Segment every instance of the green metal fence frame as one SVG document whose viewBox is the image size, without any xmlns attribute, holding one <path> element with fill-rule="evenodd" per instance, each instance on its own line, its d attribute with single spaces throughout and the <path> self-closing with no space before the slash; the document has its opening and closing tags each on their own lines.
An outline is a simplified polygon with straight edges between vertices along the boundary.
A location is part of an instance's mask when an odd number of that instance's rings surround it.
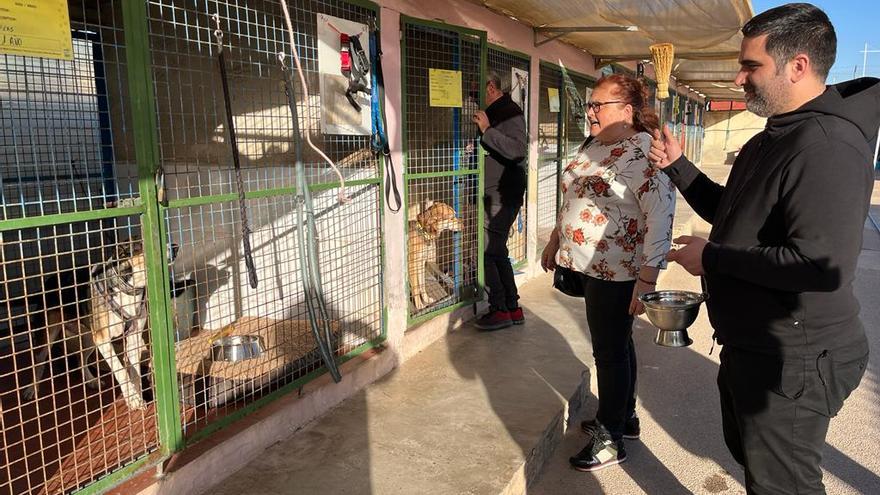
<svg viewBox="0 0 880 495">
<path fill-rule="evenodd" d="M 180 412 L 179 390 L 177 380 L 169 279 L 167 251 L 164 247 L 167 238 L 165 214 L 170 209 L 237 200 L 235 193 L 201 196 L 169 201 L 166 205 L 159 202 L 155 173 L 160 162 L 158 128 L 153 81 L 149 33 L 148 4 L 143 0 L 123 0 L 122 5 L 131 124 L 138 173 L 139 195 L 130 206 L 14 219 L 0 220 L 0 232 L 75 222 L 81 222 L 139 215 L 148 278 L 149 321 L 158 435 L 158 450 L 147 454 L 87 485 L 75 493 L 87 495 L 101 493 L 161 463 L 172 455 L 230 425 L 242 418 L 286 395 L 327 372 L 324 366 L 209 424 L 189 438 L 184 438 Z M 348 186 L 375 185 L 379 208 L 378 214 L 380 235 L 380 279 L 384 286 L 385 241 L 384 232 L 385 198 L 381 187 L 384 177 L 383 158 L 379 158 L 376 178 L 347 181 Z M 380 290 L 380 335 L 361 345 L 339 358 L 340 365 L 382 344 L 387 338 L 387 309 L 384 303 L 384 291 Z M 249 199 L 289 196 L 297 192 L 294 187 L 249 191 L 245 196 Z M 374 11 L 376 25 L 380 26 L 380 11 L 378 5 L 368 0 L 342 0 L 347 3 Z M 312 192 L 324 191 L 340 186 L 338 181 L 309 185 Z"/>
<path fill-rule="evenodd" d="M 527 60 L 529 67 L 529 83 L 531 86 L 532 72 L 531 67 L 532 57 L 531 55 L 496 44 L 490 42 L 486 50 L 490 49 L 494 50 Z M 516 270 L 528 266 L 529 262 L 528 255 L 528 248 L 526 248 L 526 254 L 524 258 L 513 265 L 513 269 Z M 527 102 L 527 115 L 530 119 L 533 113 L 530 102 Z M 530 155 L 527 159 L 527 168 L 530 164 Z M 529 88 L 529 99 L 531 99 L 531 88 Z M 525 193 L 528 198 L 528 187 Z M 528 245 L 528 239 L 526 236 L 526 245 Z M 527 201 L 523 204 L 527 204 Z"/>
<path fill-rule="evenodd" d="M 484 189 L 484 156 L 478 152 L 478 166 L 476 170 L 464 170 L 443 172 L 407 173 L 408 153 L 408 130 L 406 100 L 407 89 L 406 78 L 406 59 L 407 49 L 404 34 L 407 25 L 428 27 L 478 37 L 480 41 L 480 88 L 485 88 L 488 45 L 487 32 L 441 22 L 422 19 L 401 14 L 400 18 L 401 78 L 401 116 L 402 138 L 404 206 L 403 210 L 405 218 L 409 218 L 408 185 L 409 181 L 430 178 L 457 177 L 468 175 L 478 175 L 478 193 L 481 194 Z M 484 262 L 481 254 L 484 249 L 484 233 L 480 226 L 477 231 L 478 248 L 477 265 L 477 294 L 474 298 L 456 303 L 412 318 L 409 308 L 409 282 L 407 276 L 405 281 L 407 298 L 407 326 L 411 327 L 436 317 L 476 303 L 483 299 L 484 276 Z M 484 206 L 482 200 L 478 197 L 477 220 L 480 225 L 484 215 Z M 479 91 L 479 107 L 484 107 L 484 91 Z M 404 228 L 404 246 L 408 245 L 408 228 Z M 404 267 L 408 266 L 408 254 L 404 248 Z"/>
</svg>

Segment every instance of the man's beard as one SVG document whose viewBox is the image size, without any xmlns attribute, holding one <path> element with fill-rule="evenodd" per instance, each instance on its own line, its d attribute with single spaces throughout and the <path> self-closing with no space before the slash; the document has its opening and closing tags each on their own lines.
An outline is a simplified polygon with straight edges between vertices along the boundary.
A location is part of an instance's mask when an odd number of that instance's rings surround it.
<svg viewBox="0 0 880 495">
<path fill-rule="evenodd" d="M 783 80 L 780 78 L 775 78 L 768 82 L 764 87 L 758 88 L 748 83 L 743 86 L 746 93 L 746 106 L 749 111 L 761 117 L 770 117 L 779 113 L 781 105 Z"/>
</svg>

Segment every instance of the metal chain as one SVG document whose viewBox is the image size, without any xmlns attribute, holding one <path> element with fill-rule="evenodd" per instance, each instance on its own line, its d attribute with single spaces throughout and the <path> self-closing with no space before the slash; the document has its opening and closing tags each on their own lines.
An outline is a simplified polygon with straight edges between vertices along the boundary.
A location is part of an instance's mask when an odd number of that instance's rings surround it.
<svg viewBox="0 0 880 495">
<path fill-rule="evenodd" d="M 218 47 L 218 58 L 220 69 L 227 125 L 236 179 L 241 227 L 242 241 L 246 267 L 251 288 L 256 289 L 258 285 L 258 279 L 255 266 L 250 239 L 251 233 L 247 212 L 244 184 L 241 171 L 240 159 L 235 132 L 234 118 L 231 107 L 231 101 L 226 68 L 225 58 L 223 48 L 223 33 L 220 27 L 219 15 L 215 13 L 213 17 L 218 26 L 214 33 Z"/>
</svg>

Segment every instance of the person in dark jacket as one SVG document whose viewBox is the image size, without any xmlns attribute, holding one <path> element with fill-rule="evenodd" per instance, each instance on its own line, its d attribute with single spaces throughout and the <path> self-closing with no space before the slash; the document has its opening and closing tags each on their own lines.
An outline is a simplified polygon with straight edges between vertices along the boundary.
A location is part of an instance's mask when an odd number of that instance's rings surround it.
<svg viewBox="0 0 880 495">
<path fill-rule="evenodd" d="M 724 439 L 734 458 L 744 467 L 747 493 L 824 493 L 820 460 L 830 420 L 862 379 L 868 358 L 868 346 L 853 286 L 873 181 L 871 159 L 880 119 L 880 81 L 869 77 L 827 87 L 824 82 L 836 55 L 836 34 L 826 14 L 810 4 L 788 4 L 766 11 L 744 25 L 737 85 L 744 87 L 748 110 L 768 118 L 766 128 L 741 148 L 725 187 L 713 182 L 682 155 L 676 139 L 664 128 L 664 139 L 656 132 L 650 155 L 652 162 L 669 176 L 695 211 L 713 225 L 708 239 L 686 236 L 674 240 L 683 247 L 670 251 L 667 258 L 682 265 L 690 274 L 702 276 L 709 296 L 707 306 L 717 342 L 722 345 L 718 378 Z"/>
<path fill-rule="evenodd" d="M 488 290 L 489 312 L 474 323 L 477 327 L 484 330 L 495 330 L 524 323 L 523 313 L 518 303 L 519 298 L 507 246 L 510 229 L 522 206 L 526 187 L 526 175 L 525 164 L 528 151 L 528 136 L 522 110 L 503 89 L 501 78 L 493 71 L 487 75 L 486 97 L 487 109 L 474 113 L 473 120 L 478 126 L 481 133 L 481 144 L 486 153 L 484 171 L 485 248 L 484 253 L 485 282 Z"/>
</svg>

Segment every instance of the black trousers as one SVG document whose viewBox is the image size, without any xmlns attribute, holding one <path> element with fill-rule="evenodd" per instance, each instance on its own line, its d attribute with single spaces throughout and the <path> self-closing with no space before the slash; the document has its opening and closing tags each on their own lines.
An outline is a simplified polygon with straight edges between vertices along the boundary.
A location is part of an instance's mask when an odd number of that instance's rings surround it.
<svg viewBox="0 0 880 495">
<path fill-rule="evenodd" d="M 747 494 L 825 494 L 820 463 L 830 420 L 841 408 L 845 399 L 861 380 L 867 363 L 867 344 L 863 353 L 858 352 L 855 359 L 827 351 L 817 351 L 811 355 L 784 359 L 726 346 L 721 351 L 718 377 L 724 438 L 733 457 L 744 467 Z"/>
<path fill-rule="evenodd" d="M 596 419 L 607 428 L 615 440 L 622 438 L 625 420 L 634 414 L 636 403 L 637 360 L 632 335 L 633 316 L 628 313 L 635 281 L 619 282 L 602 280 L 582 274 L 587 321 L 591 338 L 597 378 L 599 406 Z"/>
<path fill-rule="evenodd" d="M 513 269 L 509 259 L 509 253 L 507 245 L 510 230 L 521 208 L 521 204 L 504 204 L 493 200 L 488 196 L 484 199 L 485 215 L 484 227 L 485 231 L 484 268 L 485 280 L 488 291 L 488 302 L 492 308 L 504 311 L 509 311 L 517 309 L 519 297 L 515 282 Z"/>
</svg>

